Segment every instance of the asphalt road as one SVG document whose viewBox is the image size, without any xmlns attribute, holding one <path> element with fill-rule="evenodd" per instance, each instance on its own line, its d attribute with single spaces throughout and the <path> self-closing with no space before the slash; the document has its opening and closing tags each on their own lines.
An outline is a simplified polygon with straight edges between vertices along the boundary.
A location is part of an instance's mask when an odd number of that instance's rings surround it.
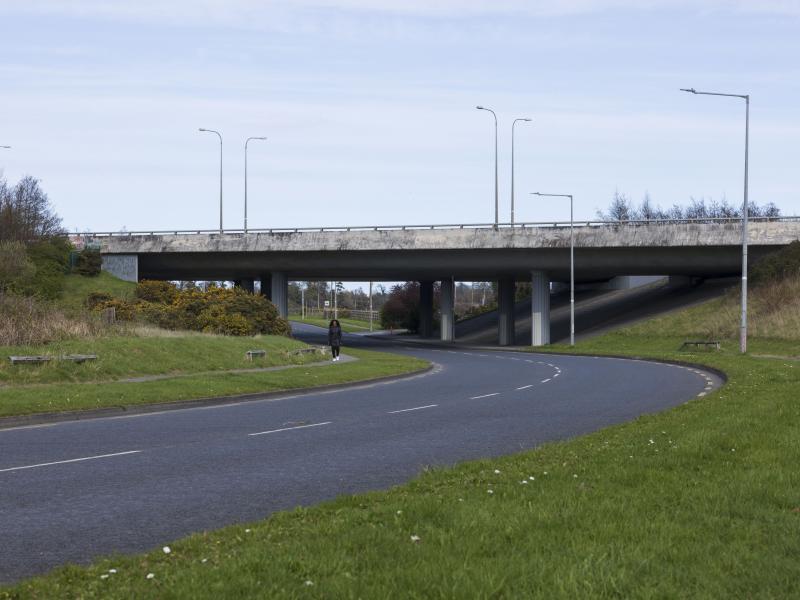
<svg viewBox="0 0 800 600">
<path fill-rule="evenodd" d="M 144 551 L 194 532 L 264 517 L 275 511 L 309 505 L 344 494 L 384 488 L 412 479 L 423 467 L 511 453 L 551 440 L 569 438 L 647 413 L 659 411 L 706 393 L 721 382 L 711 375 L 682 367 L 626 360 L 419 347 L 346 335 L 345 344 L 411 354 L 436 363 L 434 371 L 408 379 L 341 390 L 217 406 L 0 430 L 0 582 L 9 583 L 71 561 L 81 563 L 109 553 Z M 299 336 L 321 342 L 318 329 L 303 327 Z"/>
</svg>

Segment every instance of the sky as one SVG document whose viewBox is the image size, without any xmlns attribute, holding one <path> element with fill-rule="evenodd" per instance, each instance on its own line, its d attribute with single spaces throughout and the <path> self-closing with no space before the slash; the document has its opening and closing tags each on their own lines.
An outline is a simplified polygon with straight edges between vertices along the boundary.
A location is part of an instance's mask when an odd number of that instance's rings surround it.
<svg viewBox="0 0 800 600">
<path fill-rule="evenodd" d="M 515 136 L 516 222 L 569 220 L 567 202 L 530 196 L 535 191 L 574 194 L 576 219 L 594 219 L 618 190 L 638 201 L 646 194 L 663 207 L 697 198 L 742 202 L 745 109 L 743 100 L 680 93 L 682 87 L 751 95 L 750 198 L 757 203 L 775 202 L 787 216 L 800 214 L 797 180 L 800 132 L 800 3 L 795 0 L 564 0 L 557 2 L 510 0 L 293 0 L 146 0 L 113 2 L 97 0 L 0 0 L 0 146 L 0 167 L 11 184 L 26 174 L 38 177 L 69 231 L 211 229 L 219 227 L 219 141 L 199 127 L 219 130 L 223 136 L 224 226 L 243 227 L 245 138 L 265 135 L 268 140 L 250 142 L 248 154 L 248 219 L 250 228 L 465 223 L 491 223 L 494 218 L 494 120 L 476 104 L 494 108 L 499 118 L 500 221 L 510 220 L 511 126 L 514 118 L 529 117 L 532 123 L 518 123 Z"/>
</svg>

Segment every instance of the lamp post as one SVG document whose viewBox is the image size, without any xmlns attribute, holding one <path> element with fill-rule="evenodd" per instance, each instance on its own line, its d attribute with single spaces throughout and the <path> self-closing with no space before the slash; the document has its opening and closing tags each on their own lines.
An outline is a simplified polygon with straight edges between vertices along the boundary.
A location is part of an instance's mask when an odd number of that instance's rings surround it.
<svg viewBox="0 0 800 600">
<path fill-rule="evenodd" d="M 199 132 L 207 132 L 216 134 L 219 138 L 220 142 L 220 224 L 219 228 L 221 233 L 223 233 L 223 189 L 222 178 L 223 174 L 222 155 L 222 135 L 217 131 L 203 128 L 199 128 Z"/>
<path fill-rule="evenodd" d="M 744 197 L 742 215 L 742 259 L 741 282 L 741 309 L 740 338 L 740 353 L 746 353 L 747 345 L 747 266 L 748 244 L 748 171 L 749 139 L 749 117 L 750 95 L 733 94 L 697 91 L 693 88 L 681 88 L 682 91 L 697 95 L 721 96 L 744 99 L 746 104 L 745 133 L 744 178 Z"/>
<path fill-rule="evenodd" d="M 495 128 L 495 215 L 494 228 L 497 229 L 499 222 L 499 197 L 498 174 L 498 122 L 496 113 L 491 109 L 480 106 L 475 106 L 479 110 L 484 110 L 490 112 L 494 116 Z"/>
<path fill-rule="evenodd" d="M 247 153 L 248 145 L 249 141 L 254 140 L 266 140 L 266 137 L 250 137 L 246 139 L 245 146 L 245 170 L 244 193 L 244 231 L 246 234 L 248 229 L 247 216 Z"/>
<path fill-rule="evenodd" d="M 558 197 L 569 198 L 570 202 L 570 345 L 574 346 L 575 342 L 574 338 L 575 334 L 574 291 L 574 232 L 573 209 L 573 196 L 568 194 L 554 194 L 534 192 L 533 195 L 545 197 Z"/>
<path fill-rule="evenodd" d="M 533 120 L 529 118 L 517 118 L 512 123 L 512 133 L 511 156 L 511 224 L 513 228 L 515 220 L 515 191 L 514 163 L 515 165 L 514 156 L 514 134 L 515 126 L 518 121 L 529 122 Z"/>
</svg>

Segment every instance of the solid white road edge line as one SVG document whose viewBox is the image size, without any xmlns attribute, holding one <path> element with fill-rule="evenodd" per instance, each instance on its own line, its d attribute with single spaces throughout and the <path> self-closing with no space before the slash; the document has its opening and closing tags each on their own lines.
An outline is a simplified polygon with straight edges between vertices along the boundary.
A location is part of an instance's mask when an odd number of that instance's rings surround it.
<svg viewBox="0 0 800 600">
<path fill-rule="evenodd" d="M 411 408 L 399 410 L 391 411 L 390 411 L 386 414 L 394 414 L 412 411 L 420 410 L 439 406 L 436 404 L 431 404 L 433 405 L 428 405 Z"/>
<path fill-rule="evenodd" d="M 499 391 L 498 393 L 493 393 L 471 397 L 470 400 L 476 399 L 480 399 L 494 396 L 499 395 Z"/>
<path fill-rule="evenodd" d="M 257 436 L 286 431 L 315 427 L 327 425 L 333 422 L 323 422 L 319 423 L 311 424 L 278 429 L 246 434 L 249 436 Z"/>
<path fill-rule="evenodd" d="M 45 463 L 15 467 L 3 469 L 0 469 L 0 473 L 4 472 L 8 472 L 34 468 L 70 463 L 106 458 L 127 455 L 143 452 L 140 450 L 135 450 L 131 451 L 85 457 L 60 461 L 56 461 Z"/>
</svg>

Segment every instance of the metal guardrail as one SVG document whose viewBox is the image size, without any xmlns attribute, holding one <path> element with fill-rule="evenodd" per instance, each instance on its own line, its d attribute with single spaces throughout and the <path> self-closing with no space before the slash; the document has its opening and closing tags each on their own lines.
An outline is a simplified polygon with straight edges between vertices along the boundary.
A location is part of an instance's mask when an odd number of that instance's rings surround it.
<svg viewBox="0 0 800 600">
<path fill-rule="evenodd" d="M 236 229 L 225 229 L 221 233 L 219 229 L 127 231 L 87 232 L 72 234 L 76 237 L 92 238 L 97 237 L 122 237 L 168 235 L 261 234 L 340 232 L 444 230 L 473 229 L 496 229 L 567 228 L 572 224 L 568 221 L 545 221 L 547 222 L 501 223 L 496 226 L 492 223 L 470 224 L 405 225 L 373 226 L 309 227 L 287 228 L 260 228 Z M 646 225 L 710 224 L 741 224 L 741 218 L 702 218 L 698 219 L 665 219 L 618 221 L 573 221 L 575 227 L 632 227 Z M 750 217 L 749 222 L 800 222 L 800 216 L 785 216 L 781 217 Z"/>
</svg>

